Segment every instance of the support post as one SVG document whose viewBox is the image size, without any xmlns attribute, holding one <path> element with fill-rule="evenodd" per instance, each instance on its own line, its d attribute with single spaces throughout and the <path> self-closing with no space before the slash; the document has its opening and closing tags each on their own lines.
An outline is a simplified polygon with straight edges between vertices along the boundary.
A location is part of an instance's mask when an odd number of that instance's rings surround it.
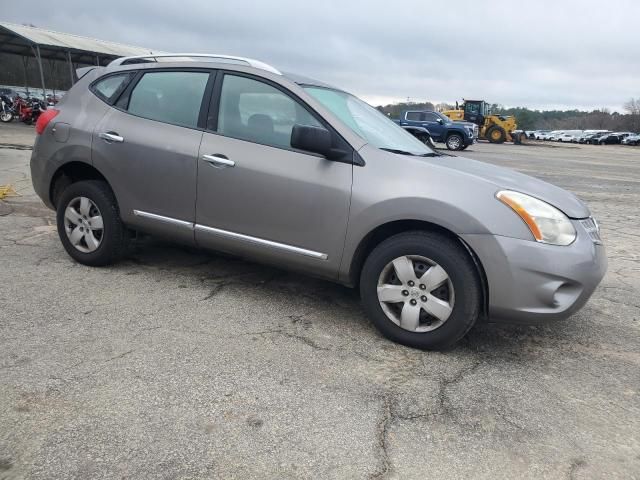
<svg viewBox="0 0 640 480">
<path fill-rule="evenodd" d="M 70 85 L 69 90 L 73 85 L 75 80 L 74 73 L 73 64 L 71 54 L 71 53 L 68 49 L 67 53 L 67 57 L 69 65 L 70 81 Z"/>
<path fill-rule="evenodd" d="M 100 66 L 100 62 L 99 57 L 100 56 L 96 55 L 96 65 L 99 66 Z"/>
<path fill-rule="evenodd" d="M 43 99 L 46 100 L 46 90 L 44 76 L 43 68 L 40 51 L 39 45 L 36 45 L 35 54 L 36 52 L 36 57 L 38 64 L 40 72 L 41 81 L 43 93 Z"/>
<path fill-rule="evenodd" d="M 29 57 L 25 55 L 21 57 L 23 66 L 24 79 L 24 83 L 25 89 L 28 94 L 28 69 Z"/>
</svg>

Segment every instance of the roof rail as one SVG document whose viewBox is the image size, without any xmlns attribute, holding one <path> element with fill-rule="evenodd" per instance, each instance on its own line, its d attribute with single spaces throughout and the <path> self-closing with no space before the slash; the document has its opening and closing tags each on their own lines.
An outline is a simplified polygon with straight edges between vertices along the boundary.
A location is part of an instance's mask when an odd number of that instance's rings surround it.
<svg viewBox="0 0 640 480">
<path fill-rule="evenodd" d="M 109 66 L 114 66 L 132 63 L 136 63 L 131 60 L 147 60 L 156 63 L 158 58 L 208 58 L 222 60 L 229 60 L 246 64 L 246 65 L 268 71 L 275 74 L 282 75 L 280 71 L 270 65 L 260 61 L 249 58 L 225 55 L 211 54 L 187 53 L 177 53 L 173 54 L 153 54 L 136 56 L 122 57 L 116 59 L 110 62 Z"/>
</svg>

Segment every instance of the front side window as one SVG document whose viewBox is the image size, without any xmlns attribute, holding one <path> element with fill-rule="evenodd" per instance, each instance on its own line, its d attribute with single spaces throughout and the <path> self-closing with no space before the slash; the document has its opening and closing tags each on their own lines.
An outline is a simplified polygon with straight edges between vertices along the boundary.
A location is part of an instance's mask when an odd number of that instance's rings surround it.
<svg viewBox="0 0 640 480">
<path fill-rule="evenodd" d="M 164 72 L 150 72 L 145 74 L 133 89 L 129 101 L 128 112 L 145 118 L 158 121 L 191 128 L 196 128 L 205 89 L 210 73 L 189 71 L 182 72 L 178 71 L 166 71 Z"/>
<path fill-rule="evenodd" d="M 107 102 L 113 101 L 124 88 L 128 82 L 129 79 L 132 75 L 132 73 L 128 72 L 122 74 L 112 75 L 100 80 L 93 85 L 93 90 L 99 98 Z"/>
<path fill-rule="evenodd" d="M 356 97 L 345 92 L 328 88 L 312 86 L 307 86 L 303 88 L 356 134 L 377 148 L 416 155 L 432 155 L 434 152 L 408 132 L 379 111 Z"/>
<path fill-rule="evenodd" d="M 298 124 L 303 125 L 321 127 L 320 122 L 315 118 L 298 102 L 280 90 L 270 85 L 250 78 L 228 74 L 224 77 L 220 98 L 217 131 L 223 135 L 280 148 L 290 149 L 291 133 L 294 125 Z"/>
</svg>

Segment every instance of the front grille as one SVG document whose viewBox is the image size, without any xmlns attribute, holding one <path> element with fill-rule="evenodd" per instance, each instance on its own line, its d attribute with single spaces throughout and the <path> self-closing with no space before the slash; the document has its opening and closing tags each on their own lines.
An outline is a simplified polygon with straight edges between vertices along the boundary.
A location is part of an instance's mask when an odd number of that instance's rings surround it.
<svg viewBox="0 0 640 480">
<path fill-rule="evenodd" d="M 597 223 L 594 218 L 590 217 L 589 218 L 580 220 L 581 224 L 587 232 L 592 241 L 597 244 L 602 244 L 600 233 L 599 225 Z"/>
</svg>

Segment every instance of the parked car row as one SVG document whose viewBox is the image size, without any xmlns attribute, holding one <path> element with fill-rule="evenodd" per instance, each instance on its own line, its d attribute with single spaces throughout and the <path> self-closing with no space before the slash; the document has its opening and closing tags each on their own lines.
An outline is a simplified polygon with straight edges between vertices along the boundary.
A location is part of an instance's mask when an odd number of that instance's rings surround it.
<svg viewBox="0 0 640 480">
<path fill-rule="evenodd" d="M 527 131 L 528 138 L 537 140 L 570 143 L 591 144 L 595 145 L 620 144 L 635 146 L 640 146 L 640 134 L 631 132 L 613 132 L 606 130 L 556 130 L 552 131 L 546 130 Z"/>
</svg>

